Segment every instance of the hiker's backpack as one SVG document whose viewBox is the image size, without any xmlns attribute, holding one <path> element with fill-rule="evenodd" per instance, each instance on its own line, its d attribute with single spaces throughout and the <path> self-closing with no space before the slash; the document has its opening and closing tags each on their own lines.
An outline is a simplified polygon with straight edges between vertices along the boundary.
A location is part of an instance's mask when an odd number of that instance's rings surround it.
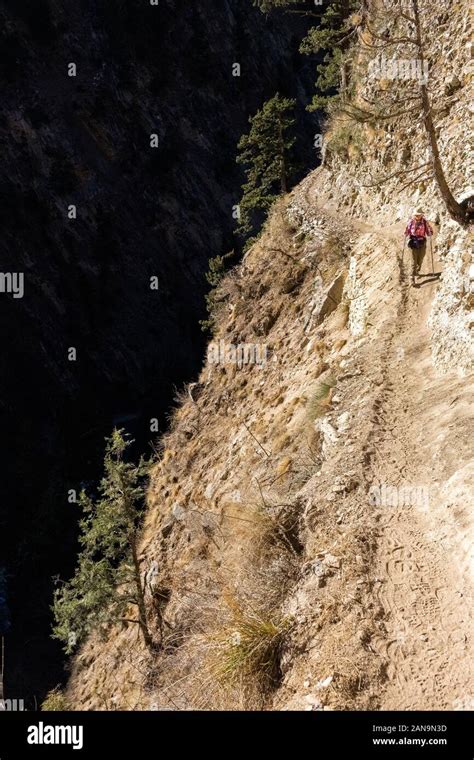
<svg viewBox="0 0 474 760">
<path fill-rule="evenodd" d="M 426 241 L 424 237 L 410 236 L 409 242 L 408 243 L 408 247 L 412 249 L 418 249 L 422 248 Z"/>
</svg>

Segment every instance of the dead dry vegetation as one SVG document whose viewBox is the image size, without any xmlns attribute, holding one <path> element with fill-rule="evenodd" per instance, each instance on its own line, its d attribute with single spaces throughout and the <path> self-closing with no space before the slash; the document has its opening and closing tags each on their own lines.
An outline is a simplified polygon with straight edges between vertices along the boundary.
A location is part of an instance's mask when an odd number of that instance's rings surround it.
<svg viewBox="0 0 474 760">
<path fill-rule="evenodd" d="M 214 500 L 210 488 L 201 493 L 195 487 L 186 499 L 181 478 L 170 494 L 167 482 L 155 493 L 176 502 L 190 502 L 193 510 L 189 531 L 201 534 L 199 555 L 213 571 L 212 592 L 197 604 L 197 619 L 190 629 L 187 615 L 181 645 L 174 658 L 179 672 L 175 673 L 168 660 L 155 687 L 165 700 L 171 690 L 175 701 L 182 692 L 187 705 L 202 708 L 266 707 L 283 679 L 283 663 L 295 630 L 294 616 L 283 608 L 288 596 L 297 583 L 303 564 L 303 504 L 295 495 L 319 468 L 319 436 L 313 425 L 314 400 L 325 376 L 330 392 L 335 380 L 329 376 L 328 347 L 322 338 L 313 347 L 315 360 L 309 387 L 306 379 L 298 396 L 285 384 L 285 368 L 277 360 L 285 348 L 294 345 L 296 336 L 286 336 L 286 324 L 295 323 L 312 295 L 315 274 L 326 284 L 346 265 L 340 251 L 327 241 L 327 256 L 317 256 L 301 235 L 288 224 L 284 204 L 277 208 L 259 243 L 220 288 L 220 307 L 215 338 L 236 344 L 266 340 L 270 350 L 270 367 L 216 368 L 208 386 L 205 381 L 175 414 L 171 433 L 165 438 L 162 462 L 172 463 L 181 474 L 187 468 L 194 482 L 209 483 L 209 467 L 219 484 L 228 479 L 235 492 Z M 221 429 L 235 429 L 235 470 L 220 472 L 214 460 L 222 441 Z M 189 577 L 189 563 L 183 570 L 183 585 L 176 586 L 176 564 L 172 559 L 171 584 L 180 599 L 184 598 Z M 259 303 L 254 320 L 249 323 L 245 303 Z M 254 414 L 252 395 L 268 409 L 265 415 Z M 277 257 L 281 262 L 276 274 L 264 262 Z M 193 451 L 199 452 L 200 473 L 193 469 Z M 338 318 L 343 331 L 348 310 L 341 308 Z M 323 406 L 330 403 L 327 392 L 317 401 Z M 190 604 L 196 617 L 196 597 L 191 593 Z M 167 554 L 183 557 L 176 545 Z M 198 570 L 199 587 L 206 586 Z M 181 685 L 176 695 L 176 682 Z"/>
<path fill-rule="evenodd" d="M 379 453 L 385 445 L 389 462 L 392 432 L 381 423 L 400 405 L 415 423 L 405 447 L 416 446 L 416 414 L 409 411 L 410 392 L 402 386 L 391 403 L 394 373 L 399 372 L 398 355 L 415 338 L 429 354 L 426 318 L 414 334 L 411 326 L 419 305 L 409 297 L 404 260 L 392 253 L 399 229 L 379 231 L 319 207 L 305 185 L 277 207 L 259 241 L 222 283 L 215 341 L 237 344 L 263 340 L 268 347 L 268 361 L 262 365 L 205 364 L 198 382 L 180 394 L 168 434 L 162 440 L 150 484 L 141 558 L 150 618 L 155 621 L 156 652 L 147 652 L 131 629 L 112 630 L 106 644 L 93 638 L 76 658 L 68 692 L 70 703 L 97 709 L 365 709 L 382 707 L 395 669 L 404 667 L 405 650 L 394 658 L 389 634 L 394 609 L 383 597 L 390 580 L 378 571 L 383 553 L 392 551 L 382 514 L 366 496 L 373 482 L 383 482 Z M 366 335 L 355 336 L 348 326 L 355 321 L 361 298 L 350 272 L 348 252 L 362 263 L 359 276 L 365 287 Z M 316 230 L 309 235 L 292 211 L 296 202 L 310 209 Z M 405 372 L 415 371 L 418 355 L 408 356 Z M 445 685 L 441 704 L 450 704 L 451 686 Z M 403 686 L 396 699 L 416 699 Z M 425 686 L 419 680 L 420 701 L 425 699 Z M 418 668 L 427 655 L 417 652 Z M 343 235 L 348 248 L 336 245 Z M 436 692 L 427 696 L 436 706 Z M 432 289 L 422 303 L 429 305 Z"/>
<path fill-rule="evenodd" d="M 150 483 L 141 551 L 141 564 L 157 650 L 146 651 L 133 627 L 112 630 L 104 642 L 92 636 L 75 659 L 66 697 L 71 705 L 85 709 L 463 709 L 471 703 L 472 590 L 467 579 L 469 534 L 472 422 L 468 393 L 472 377 L 472 318 L 467 314 L 471 297 L 459 285 L 472 261 L 467 233 L 447 216 L 434 182 L 423 180 L 400 193 L 399 178 L 373 188 L 361 187 L 361 169 L 396 173 L 421 142 L 417 125 L 399 134 L 395 123 L 377 130 L 365 123 L 356 133 L 365 150 L 329 151 L 327 164 L 309 175 L 292 193 L 275 205 L 262 234 L 239 265 L 222 280 L 216 294 L 214 342 L 236 345 L 262 343 L 267 347 L 267 361 L 261 365 L 205 362 L 198 381 L 179 393 L 169 432 L 161 441 Z M 447 19 L 441 35 L 430 40 L 437 63 L 433 81 L 441 93 L 447 68 L 461 74 L 462 84 L 446 115 L 440 114 L 440 137 L 447 171 L 459 197 L 468 185 L 464 127 L 469 101 L 465 47 L 457 41 L 468 37 L 463 1 Z M 440 222 L 434 265 L 443 272 L 440 283 L 428 280 L 418 291 L 408 289 L 409 262 L 400 245 L 407 216 L 422 202 Z M 425 514 L 414 505 L 386 510 L 370 502 L 369 489 L 384 483 L 396 486 L 428 484 L 432 492 L 429 512 Z"/>
<path fill-rule="evenodd" d="M 377 709 L 387 704 L 451 705 L 454 698 L 464 700 L 465 684 L 441 684 L 432 692 L 417 674 L 411 692 L 403 682 L 392 698 L 394 672 L 418 672 L 430 651 L 414 651 L 413 661 L 392 642 L 394 609 L 385 596 L 393 581 L 381 566 L 384 556 L 403 547 L 403 537 L 394 546 L 385 516 L 366 496 L 373 482 L 398 482 L 401 476 L 395 468 L 389 476 L 393 433 L 385 421 L 400 407 L 413 429 L 399 428 L 406 452 L 418 450 L 417 405 L 411 406 L 410 386 L 393 385 L 397 372 L 414 373 L 421 355 L 430 356 L 426 314 L 416 331 L 411 328 L 420 306 L 407 289 L 405 262 L 393 252 L 400 228 L 377 230 L 318 205 L 312 194 L 319 185 L 303 185 L 272 214 L 261 238 L 222 283 L 214 340 L 235 344 L 265 341 L 269 360 L 262 365 L 206 364 L 197 383 L 180 393 L 168 433 L 161 442 L 150 483 L 141 557 L 150 619 L 155 621 L 156 652 L 147 652 L 132 629 L 113 630 L 105 643 L 92 638 L 75 660 L 67 695 L 70 703 L 89 709 Z M 363 284 L 365 335 L 356 334 L 361 297 L 358 282 Z M 303 218 L 295 219 L 295 205 L 311 214 L 315 229 L 306 232 Z M 350 272 L 353 258 L 361 262 L 357 282 Z M 432 286 L 420 303 L 427 309 L 434 291 Z M 414 340 L 421 346 L 399 364 Z M 457 644 L 461 661 L 466 654 L 463 642 Z M 457 610 L 459 627 L 469 625 Z M 419 604 L 412 588 L 404 592 Z M 416 631 L 424 616 L 411 623 Z M 427 595 L 420 584 L 420 602 Z"/>
<path fill-rule="evenodd" d="M 157 653 L 137 652 L 131 631 L 113 632 L 109 646 L 121 652 L 128 648 L 131 663 L 128 673 L 130 680 L 115 697 L 119 707 L 125 695 L 140 708 L 152 703 L 160 707 L 209 709 L 268 708 L 285 675 L 287 664 L 297 651 L 305 652 L 313 633 L 342 623 L 354 603 L 338 586 L 347 584 L 347 577 L 364 578 L 373 548 L 366 531 L 341 537 L 337 517 L 325 512 L 321 525 L 317 517 L 321 510 L 304 497 L 304 487 L 321 469 L 321 439 L 315 422 L 329 410 L 337 388 L 338 358 L 347 341 L 348 306 L 340 290 L 328 299 L 331 283 L 347 269 L 347 256 L 337 243 L 341 233 L 332 217 L 325 220 L 324 240 L 318 242 L 288 221 L 287 203 L 278 204 L 259 241 L 220 286 L 214 339 L 236 344 L 263 341 L 268 345 L 268 363 L 262 366 L 208 365 L 195 385 L 180 394 L 169 433 L 163 438 L 149 493 L 150 506 L 144 530 L 143 567 L 158 567 L 147 602 L 160 608 L 156 620 L 163 618 L 162 635 L 156 626 Z M 362 692 L 364 665 L 354 657 L 354 646 L 343 652 L 335 640 L 332 658 L 325 653 L 326 668 L 335 673 L 331 693 L 353 700 Z M 292 608 L 291 598 L 302 579 L 310 577 L 322 591 L 311 630 Z M 87 669 L 93 660 L 83 654 L 76 659 L 72 688 L 90 694 L 91 704 L 101 704 L 99 683 L 91 694 Z M 345 563 L 343 574 L 331 552 L 358 557 Z M 317 555 L 307 555 L 308 532 L 318 547 Z M 294 350 L 305 356 L 296 370 L 291 360 Z M 253 303 L 253 321 L 248 320 L 248 303 Z M 308 332 L 308 315 L 311 311 L 312 335 Z"/>
</svg>

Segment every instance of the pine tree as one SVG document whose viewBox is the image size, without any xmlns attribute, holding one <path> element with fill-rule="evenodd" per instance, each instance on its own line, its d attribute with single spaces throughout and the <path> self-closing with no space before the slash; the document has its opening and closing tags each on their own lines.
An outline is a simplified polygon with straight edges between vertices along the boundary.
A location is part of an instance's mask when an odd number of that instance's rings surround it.
<svg viewBox="0 0 474 760">
<path fill-rule="evenodd" d="M 240 204 L 240 219 L 238 231 L 241 235 L 248 235 L 255 231 L 262 219 L 263 215 L 267 213 L 278 195 L 286 193 L 294 171 L 292 159 L 292 150 L 296 138 L 290 133 L 295 121 L 292 113 L 296 101 L 277 95 L 265 102 L 262 108 L 249 121 L 251 126 L 249 133 L 241 138 L 238 145 L 239 154 L 236 161 L 244 165 L 247 180 L 242 187 L 243 195 Z"/>
<path fill-rule="evenodd" d="M 410 166 L 364 186 L 376 186 L 396 176 L 416 176 L 403 185 L 403 190 L 414 183 L 434 179 L 450 216 L 462 225 L 469 224 L 468 204 L 459 202 L 454 195 L 445 172 L 439 142 L 436 115 L 442 108 L 442 90 L 431 88 L 422 76 L 415 84 L 410 77 L 390 77 L 395 83 L 387 88 L 384 76 L 378 77 L 379 84 L 378 91 L 370 98 L 357 94 L 351 80 L 360 80 L 358 65 L 371 55 L 376 56 L 387 54 L 388 60 L 397 62 L 398 58 L 417 62 L 423 72 L 428 65 L 426 50 L 427 42 L 432 31 L 432 19 L 440 5 L 433 0 L 406 0 L 402 3 L 388 5 L 367 0 L 329 0 L 318 25 L 311 29 L 299 48 L 306 53 L 325 52 L 324 62 L 318 66 L 317 93 L 308 109 L 326 108 L 339 123 L 352 125 L 370 123 L 374 126 L 388 122 L 397 123 L 400 130 L 422 126 L 426 135 L 429 158 L 422 163 L 412 162 Z M 300 12 L 313 16 L 315 12 L 304 10 L 291 10 L 291 6 L 301 5 L 291 0 L 254 0 L 264 12 L 279 7 L 287 7 L 287 12 Z M 373 58 L 369 63 L 373 65 L 378 62 Z"/>
<path fill-rule="evenodd" d="M 349 86 L 350 69 L 347 55 L 352 40 L 357 31 L 359 16 L 350 16 L 360 5 L 359 0 L 333 0 L 327 6 L 321 17 L 319 25 L 311 29 L 301 44 L 300 51 L 305 54 L 324 53 L 323 62 L 316 67 L 317 75 L 315 83 L 316 91 L 308 110 L 313 111 L 320 109 L 326 110 L 346 96 Z"/>
<path fill-rule="evenodd" d="M 209 268 L 205 275 L 208 284 L 212 286 L 210 291 L 205 295 L 206 308 L 208 315 L 208 319 L 199 321 L 202 332 L 212 332 L 215 326 L 215 313 L 218 302 L 218 295 L 219 285 L 226 271 L 226 262 L 235 255 L 235 251 L 233 250 L 222 256 L 217 256 L 209 260 Z"/>
<path fill-rule="evenodd" d="M 71 653 L 92 630 L 104 631 L 111 625 L 118 622 L 138 624 L 148 647 L 153 647 L 152 637 L 149 631 L 138 554 L 138 544 L 144 496 L 143 480 L 148 467 L 142 458 L 138 466 L 124 460 L 125 451 L 132 443 L 122 430 L 115 430 L 107 443 L 104 462 L 105 473 L 99 488 L 99 497 L 95 502 L 83 491 L 78 502 L 84 515 L 80 523 L 80 544 L 82 548 L 78 558 L 78 566 L 73 578 L 55 592 L 53 610 L 56 624 L 52 636 L 64 642 L 66 653 Z M 137 607 L 137 617 L 130 618 L 130 606 Z"/>
<path fill-rule="evenodd" d="M 286 7 L 290 6 L 295 4 L 295 0 L 254 0 L 254 5 L 259 8 L 262 12 L 267 13 L 275 8 Z"/>
<path fill-rule="evenodd" d="M 318 25 L 311 28 L 301 44 L 300 51 L 304 54 L 324 54 L 323 62 L 317 65 L 316 94 L 307 109 L 311 111 L 322 109 L 326 110 L 344 96 L 348 87 L 349 71 L 347 54 L 351 41 L 356 33 L 360 16 L 352 13 L 362 8 L 362 0 L 330 0 L 319 7 L 315 5 L 310 9 L 301 7 L 302 3 L 291 0 L 255 0 L 255 4 L 265 13 L 276 8 L 287 8 L 289 13 L 296 13 L 318 19 Z"/>
<path fill-rule="evenodd" d="M 420 134 L 419 160 L 410 161 L 408 167 L 401 167 L 393 173 L 361 186 L 369 187 L 380 185 L 396 176 L 409 180 L 402 185 L 401 190 L 414 184 L 434 180 L 450 216 L 463 226 L 469 223 L 467 208 L 456 199 L 451 188 L 443 163 L 436 116 L 442 110 L 444 95 L 442 89 L 432 87 L 429 81 L 429 62 L 427 56 L 428 41 L 432 32 L 432 18 L 439 5 L 433 0 L 407 0 L 401 5 L 387 6 L 374 4 L 367 13 L 361 13 L 358 28 L 358 42 L 352 48 L 366 59 L 367 66 L 374 70 L 374 91 L 370 97 L 365 96 L 346 100 L 340 103 L 338 113 L 353 122 L 371 123 L 374 127 L 389 122 L 396 123 L 399 131 L 418 129 Z M 384 59 L 398 66 L 403 61 L 413 61 L 420 67 L 417 77 L 392 75 L 387 79 L 382 71 Z"/>
</svg>

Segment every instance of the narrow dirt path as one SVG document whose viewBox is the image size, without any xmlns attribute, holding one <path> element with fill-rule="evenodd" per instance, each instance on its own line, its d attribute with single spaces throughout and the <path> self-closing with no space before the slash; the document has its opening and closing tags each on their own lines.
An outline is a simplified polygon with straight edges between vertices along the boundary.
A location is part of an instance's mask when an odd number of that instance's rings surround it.
<svg viewBox="0 0 474 760">
<path fill-rule="evenodd" d="M 373 332 L 374 348 L 362 349 L 363 362 L 362 371 L 367 386 L 374 383 L 378 390 L 363 449 L 366 487 L 385 488 L 383 499 L 372 509 L 379 539 L 373 592 L 385 624 L 381 636 L 371 638 L 370 648 L 385 665 L 386 679 L 380 697 L 380 710 L 473 709 L 473 661 L 472 580 L 469 576 L 469 499 L 470 452 L 474 419 L 469 389 L 472 379 L 455 375 L 438 376 L 432 363 L 429 318 L 438 278 L 420 277 L 418 288 L 411 288 L 411 253 L 407 248 L 402 256 L 404 224 L 400 222 L 380 229 L 365 220 L 348 217 L 324 198 L 314 196 L 310 188 L 304 197 L 309 215 L 326 218 L 354 235 L 352 253 L 360 267 L 361 294 L 369 304 L 369 326 Z M 433 271 L 429 246 L 422 270 L 426 274 Z M 454 490 L 460 484 L 464 500 L 455 499 Z M 443 269 L 434 255 L 434 272 Z"/>
<path fill-rule="evenodd" d="M 418 290 L 403 285 L 397 324 L 389 343 L 379 413 L 380 424 L 374 435 L 375 456 L 371 465 L 374 482 L 386 488 L 380 508 L 380 532 L 376 592 L 387 617 L 386 638 L 373 643 L 374 649 L 386 660 L 388 681 L 381 709 L 389 710 L 436 709 L 461 709 L 469 707 L 472 679 L 470 641 L 472 633 L 471 596 L 461 572 L 461 566 L 438 539 L 438 514 L 430 511 L 430 496 L 436 476 L 435 469 L 427 454 L 430 443 L 436 439 L 438 426 L 436 400 L 449 392 L 449 381 L 435 377 L 431 362 L 428 317 L 436 283 L 428 279 Z M 433 401 L 432 416 L 420 415 L 420 409 L 429 398 Z M 401 262 L 403 280 L 408 283 L 407 256 L 404 270 Z"/>
<path fill-rule="evenodd" d="M 380 504 L 377 579 L 375 593 L 386 616 L 386 635 L 371 645 L 386 663 L 387 682 L 380 709 L 394 710 L 472 709 L 474 705 L 473 684 L 473 599 L 472 580 L 466 571 L 469 567 L 466 557 L 469 547 L 462 525 L 448 525 L 446 515 L 448 504 L 439 501 L 439 492 L 444 479 L 457 470 L 456 451 L 450 450 L 437 454 L 442 427 L 448 423 L 447 407 L 464 396 L 464 407 L 460 401 L 459 416 L 468 420 L 449 424 L 460 429 L 460 440 L 472 434 L 472 415 L 464 415 L 468 402 L 469 379 L 437 376 L 431 360 L 429 315 L 438 280 L 429 276 L 418 279 L 419 288 L 411 288 L 411 253 L 400 249 L 405 225 L 397 223 L 380 231 L 363 220 L 351 219 L 353 230 L 384 236 L 384 248 L 397 251 L 398 270 L 393 272 L 398 281 L 394 290 L 399 296 L 396 324 L 387 325 L 381 352 L 383 383 L 376 415 L 378 422 L 369 435 L 375 454 L 369 465 L 368 481 L 385 487 L 385 503 Z M 426 275 L 432 271 L 431 251 L 428 246 L 422 270 Z M 433 270 L 438 273 L 442 267 L 434 254 Z M 336 217 L 335 209 L 325 207 L 325 212 Z M 466 456 L 466 448 L 459 447 L 459 457 Z"/>
</svg>

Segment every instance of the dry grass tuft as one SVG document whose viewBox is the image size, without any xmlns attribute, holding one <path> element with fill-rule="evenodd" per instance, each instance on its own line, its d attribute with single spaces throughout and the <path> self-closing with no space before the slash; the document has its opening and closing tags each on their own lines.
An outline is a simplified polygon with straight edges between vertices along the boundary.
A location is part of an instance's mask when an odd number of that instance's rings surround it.
<svg viewBox="0 0 474 760">
<path fill-rule="evenodd" d="M 48 694 L 41 705 L 41 711 L 68 711 L 70 708 L 65 695 L 59 685 L 47 693 Z"/>
<path fill-rule="evenodd" d="M 312 422 L 324 415 L 330 405 L 332 389 L 336 386 L 336 380 L 332 377 L 328 377 L 325 381 L 321 381 L 317 386 L 315 391 L 308 402 L 307 409 L 307 413 L 308 419 Z"/>
<path fill-rule="evenodd" d="M 213 651 L 210 669 L 217 681 L 233 685 L 237 685 L 249 680 L 259 685 L 260 690 L 264 692 L 276 687 L 280 679 L 280 655 L 283 643 L 291 625 L 290 619 L 282 617 L 279 612 L 255 609 L 243 602 L 229 596 L 226 600 L 229 612 L 229 617 L 224 626 L 208 638 Z"/>
</svg>

